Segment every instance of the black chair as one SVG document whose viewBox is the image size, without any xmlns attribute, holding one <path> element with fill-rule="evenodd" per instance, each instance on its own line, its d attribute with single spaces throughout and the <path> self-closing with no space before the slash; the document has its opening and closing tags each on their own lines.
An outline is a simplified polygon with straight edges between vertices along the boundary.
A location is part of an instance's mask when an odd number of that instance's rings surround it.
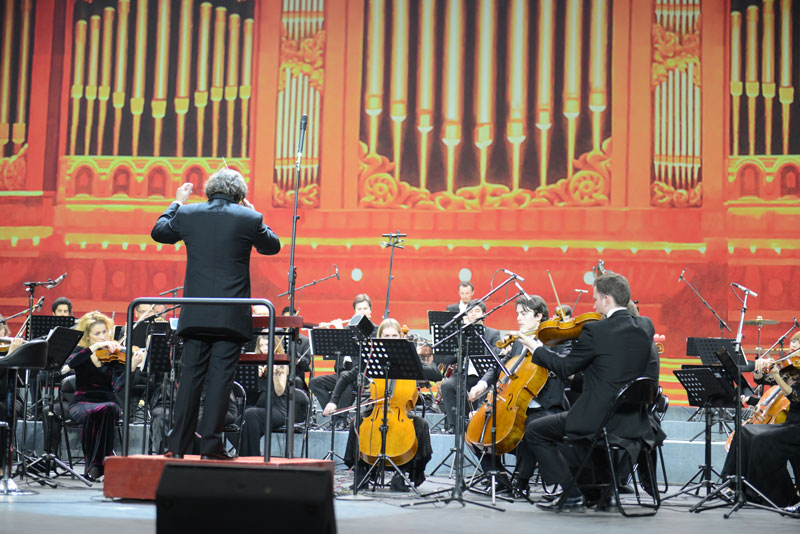
<svg viewBox="0 0 800 534">
<path fill-rule="evenodd" d="M 659 385 L 658 392 L 658 396 L 656 402 L 652 405 L 651 415 L 655 416 L 658 420 L 660 424 L 663 421 L 669 406 L 669 397 L 663 394 L 663 390 Z M 656 449 L 658 458 L 661 468 L 662 475 L 664 483 L 664 490 L 658 490 L 665 494 L 669 487 L 667 474 L 666 470 L 662 444 L 657 444 Z"/>
<path fill-rule="evenodd" d="M 4 424 L 0 425 L 0 441 L 2 445 L 0 464 L 2 471 L 2 479 L 0 479 L 0 494 L 17 493 L 16 486 L 10 479 L 10 473 L 13 462 L 13 441 L 16 435 L 16 422 L 17 374 L 20 369 L 44 369 L 47 364 L 47 356 L 48 342 L 44 340 L 35 340 L 26 343 L 7 356 L 0 358 L 0 368 L 8 369 L 7 378 L 7 386 L 8 390 L 6 412 L 2 415 Z"/>
<path fill-rule="evenodd" d="M 238 452 L 241 442 L 241 429 L 244 417 L 244 413 L 247 403 L 247 396 L 244 387 L 238 382 L 234 381 L 232 385 L 232 393 L 234 397 L 237 413 L 235 420 L 231 423 L 225 425 L 223 429 L 223 440 L 226 440 L 228 434 L 236 434 L 235 440 L 230 440 L 232 445 L 228 452 L 230 453 L 234 451 Z M 236 445 L 232 446 L 235 441 Z"/>
<path fill-rule="evenodd" d="M 607 482 L 587 485 L 582 484 L 581 488 L 594 486 L 605 487 L 599 502 L 607 502 L 613 493 L 616 506 L 620 513 L 626 517 L 655 515 L 661 503 L 654 467 L 651 460 L 652 446 L 642 439 L 625 439 L 610 433 L 607 428 L 613 417 L 622 414 L 638 413 L 645 422 L 657 399 L 659 385 L 653 378 L 641 377 L 634 380 L 620 390 L 588 445 L 588 449 L 578 467 L 573 484 L 578 484 L 595 451 L 604 451 L 609 471 Z M 640 456 L 646 461 L 648 492 L 653 499 L 653 503 L 643 503 L 638 482 L 646 482 L 637 477 L 634 469 L 633 485 L 637 504 L 648 511 L 642 513 L 631 513 L 625 510 L 620 495 L 620 471 L 635 464 L 631 455 L 631 448 L 646 453 Z M 571 488 L 565 488 L 558 503 L 558 511 L 562 507 Z M 569 440 L 574 447 L 583 444 L 588 440 Z"/>
</svg>

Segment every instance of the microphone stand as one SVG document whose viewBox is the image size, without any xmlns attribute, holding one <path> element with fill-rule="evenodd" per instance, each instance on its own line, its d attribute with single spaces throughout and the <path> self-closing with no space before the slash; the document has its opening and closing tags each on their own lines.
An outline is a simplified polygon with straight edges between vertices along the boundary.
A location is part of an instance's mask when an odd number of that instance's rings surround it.
<svg viewBox="0 0 800 534">
<path fill-rule="evenodd" d="M 505 281 L 469 306 L 463 311 L 458 313 L 449 321 L 443 325 L 441 329 L 446 329 L 455 324 L 457 329 L 457 342 L 458 346 L 456 372 L 457 381 L 456 424 L 454 440 L 456 449 L 454 462 L 455 468 L 455 481 L 449 497 L 443 499 L 437 498 L 430 500 L 415 502 L 409 505 L 416 505 L 439 502 L 446 504 L 454 501 L 463 505 L 468 503 L 496 510 L 503 510 L 490 504 L 465 499 L 463 493 L 466 486 L 464 478 L 464 461 L 465 421 L 464 417 L 466 394 L 466 373 L 464 367 L 466 360 L 464 356 L 463 329 L 462 318 L 474 307 L 487 301 L 489 297 L 518 278 L 516 275 L 512 275 Z"/>
<path fill-rule="evenodd" d="M 322 278 L 314 280 L 306 284 L 296 288 L 295 291 L 299 292 L 306 288 L 328 280 L 335 277 L 339 280 L 338 268 L 337 266 L 337 271 L 334 273 Z M 277 297 L 281 297 L 291 294 L 287 291 L 277 295 Z"/>
<path fill-rule="evenodd" d="M 294 192 L 292 220 L 292 228 L 290 250 L 290 264 L 288 276 L 288 289 L 290 313 L 294 316 L 295 312 L 296 285 L 297 271 L 295 260 L 296 236 L 297 231 L 299 187 L 303 149 L 308 120 L 307 114 L 303 114 L 301 118 L 300 131 L 295 169 Z M 294 452 L 295 392 L 296 362 L 297 341 L 294 335 L 290 335 L 288 346 L 290 371 L 287 381 L 288 385 L 287 398 L 288 405 L 286 431 L 286 458 L 294 458 Z M 267 434 L 271 430 L 267 428 Z"/>
<path fill-rule="evenodd" d="M 390 314 L 390 295 L 391 283 L 393 279 L 392 271 L 393 269 L 393 259 L 395 248 L 403 249 L 402 243 L 405 241 L 399 238 L 406 237 L 406 234 L 402 234 L 398 232 L 393 233 L 382 234 L 382 237 L 388 238 L 390 241 L 381 243 L 382 246 L 391 248 L 389 273 L 387 287 L 386 301 L 383 319 L 387 319 Z"/>
<path fill-rule="evenodd" d="M 726 329 L 732 333 L 732 330 L 730 328 L 714 309 L 702 296 L 696 288 L 685 278 L 681 275 L 678 282 L 683 281 L 692 291 L 700 300 L 711 312 L 715 316 L 718 321 L 718 325 L 720 329 L 720 337 L 724 339 L 724 329 Z M 742 325 L 740 325 L 740 332 Z"/>
</svg>

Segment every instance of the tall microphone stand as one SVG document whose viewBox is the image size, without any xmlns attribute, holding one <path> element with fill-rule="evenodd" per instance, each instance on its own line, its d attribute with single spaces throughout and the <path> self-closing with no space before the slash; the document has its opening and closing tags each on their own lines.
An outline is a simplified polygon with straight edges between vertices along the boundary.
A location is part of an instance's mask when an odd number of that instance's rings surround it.
<svg viewBox="0 0 800 534">
<path fill-rule="evenodd" d="M 410 504 L 417 505 L 438 502 L 448 504 L 454 501 L 463 505 L 468 503 L 492 509 L 503 511 L 502 509 L 490 504 L 465 499 L 463 493 L 466 487 L 464 475 L 464 445 L 466 428 L 464 415 L 466 398 L 466 377 L 463 336 L 463 328 L 462 319 L 469 311 L 480 303 L 484 303 L 495 293 L 518 278 L 515 274 L 502 283 L 459 313 L 441 327 L 445 329 L 456 324 L 457 332 L 457 342 L 458 348 L 456 369 L 457 385 L 456 420 L 454 441 L 456 450 L 454 462 L 455 470 L 455 481 L 449 497 L 443 499 L 437 498 L 430 500 L 416 502 Z"/>
<path fill-rule="evenodd" d="M 288 276 L 288 289 L 290 310 L 293 315 L 295 311 L 296 283 L 297 271 L 295 261 L 296 235 L 297 231 L 299 186 L 304 142 L 309 117 L 303 113 L 300 124 L 300 131 L 295 169 L 294 193 L 292 223 L 292 231 L 290 249 L 290 266 Z M 295 410 L 295 388 L 297 341 L 293 334 L 289 338 L 288 349 L 290 364 L 290 371 L 288 379 L 288 391 L 287 397 L 288 403 L 286 433 L 286 458 L 294 458 L 294 432 Z M 267 428 L 268 434 L 271 429 Z"/>
<path fill-rule="evenodd" d="M 683 272 L 679 278 L 679 282 L 683 281 L 692 291 L 700 300 L 711 312 L 715 317 L 718 321 L 718 326 L 720 330 L 720 337 L 724 339 L 724 329 L 726 329 L 732 333 L 732 330 L 730 328 L 714 309 L 703 297 L 697 289 L 685 278 L 684 279 Z M 740 331 L 742 325 L 740 325 Z"/>
<path fill-rule="evenodd" d="M 326 281 L 335 277 L 340 280 L 338 271 L 338 267 L 334 264 L 333 267 L 336 269 L 334 273 L 322 278 L 313 280 L 313 281 L 296 288 L 294 292 L 299 292 L 308 287 L 310 287 L 322 282 Z M 282 297 L 291 294 L 287 291 L 277 295 L 278 297 Z"/>
<path fill-rule="evenodd" d="M 387 319 L 390 314 L 390 295 L 391 283 L 393 279 L 392 271 L 393 269 L 393 257 L 395 248 L 403 249 L 402 244 L 404 240 L 400 237 L 406 237 L 406 234 L 402 234 L 398 232 L 393 233 L 382 234 L 382 237 L 390 239 L 388 242 L 382 242 L 381 245 L 385 248 L 391 248 L 389 273 L 387 287 L 386 301 L 383 319 Z"/>
</svg>

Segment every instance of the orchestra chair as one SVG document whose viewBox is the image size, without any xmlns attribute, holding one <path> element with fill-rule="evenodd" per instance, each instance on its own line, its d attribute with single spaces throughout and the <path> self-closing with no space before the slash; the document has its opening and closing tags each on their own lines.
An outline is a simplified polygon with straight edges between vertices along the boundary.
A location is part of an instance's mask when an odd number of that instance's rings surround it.
<svg viewBox="0 0 800 534">
<path fill-rule="evenodd" d="M 234 397 L 237 413 L 234 422 L 226 424 L 223 428 L 223 442 L 228 441 L 231 445 L 228 450 L 229 454 L 234 452 L 238 455 L 241 443 L 241 428 L 243 423 L 244 413 L 247 403 L 247 396 L 244 387 L 238 382 L 234 380 L 231 391 Z M 230 433 L 234 436 L 229 436 Z"/>
<path fill-rule="evenodd" d="M 651 415 L 657 418 L 660 424 L 664 420 L 669 404 L 669 397 L 663 394 L 663 389 L 660 385 L 658 388 L 658 396 L 656 402 L 652 405 Z M 664 483 L 664 490 L 658 490 L 665 494 L 669 487 L 663 451 L 663 444 L 657 444 L 656 449 L 658 458 L 661 468 L 661 472 Z"/>
<path fill-rule="evenodd" d="M 3 446 L 0 461 L 0 469 L 2 469 L 2 479 L 0 479 L 0 494 L 18 494 L 15 483 L 9 478 L 13 462 L 13 442 L 16 437 L 16 426 L 17 418 L 16 414 L 17 380 L 18 371 L 26 369 L 37 370 L 44 369 L 47 365 L 47 356 L 48 342 L 44 340 L 35 340 L 26 343 L 7 356 L 0 358 L 0 368 L 8 369 L 7 381 L 9 385 L 8 390 L 6 412 L 3 416 L 4 421 L 0 425 L 0 442 Z"/>
<path fill-rule="evenodd" d="M 610 433 L 607 428 L 613 417 L 619 414 L 637 412 L 645 419 L 649 416 L 658 397 L 658 384 L 653 378 L 640 377 L 621 388 L 594 435 L 591 439 L 567 439 L 567 443 L 575 447 L 585 445 L 589 441 L 586 451 L 575 474 L 572 484 L 577 484 L 583 474 L 590 466 L 596 450 L 604 453 L 609 475 L 603 483 L 580 485 L 581 489 L 588 487 L 604 487 L 599 503 L 606 502 L 613 495 L 611 501 L 623 516 L 628 517 L 651 516 L 656 514 L 661 502 L 652 456 L 653 447 L 642 439 L 634 440 L 621 438 Z M 647 482 L 638 477 L 634 468 L 632 481 L 637 503 L 645 512 L 633 513 L 626 510 L 620 497 L 620 471 L 636 464 L 627 446 L 645 453 L 637 456 L 643 459 L 648 473 Z M 645 482 L 650 486 L 646 489 L 652 499 L 652 503 L 643 502 L 639 484 Z M 556 506 L 559 512 L 571 488 L 565 488 Z"/>
</svg>

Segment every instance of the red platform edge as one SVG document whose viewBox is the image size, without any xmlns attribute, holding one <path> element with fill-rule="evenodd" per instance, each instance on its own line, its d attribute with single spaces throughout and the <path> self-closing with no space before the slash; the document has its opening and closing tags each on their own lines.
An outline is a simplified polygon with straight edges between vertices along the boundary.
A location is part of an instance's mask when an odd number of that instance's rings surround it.
<svg viewBox="0 0 800 534">
<path fill-rule="evenodd" d="M 166 463 L 178 463 L 190 465 L 213 466 L 229 466 L 271 469 L 304 468 L 325 468 L 333 471 L 333 462 L 328 460 L 297 458 L 291 459 L 274 457 L 266 464 L 262 457 L 240 457 L 233 460 L 201 460 L 199 455 L 188 455 L 181 459 L 168 459 L 159 455 L 132 455 L 127 457 L 121 456 L 106 457 L 103 493 L 105 497 L 122 499 L 155 500 L 157 488 Z"/>
</svg>

